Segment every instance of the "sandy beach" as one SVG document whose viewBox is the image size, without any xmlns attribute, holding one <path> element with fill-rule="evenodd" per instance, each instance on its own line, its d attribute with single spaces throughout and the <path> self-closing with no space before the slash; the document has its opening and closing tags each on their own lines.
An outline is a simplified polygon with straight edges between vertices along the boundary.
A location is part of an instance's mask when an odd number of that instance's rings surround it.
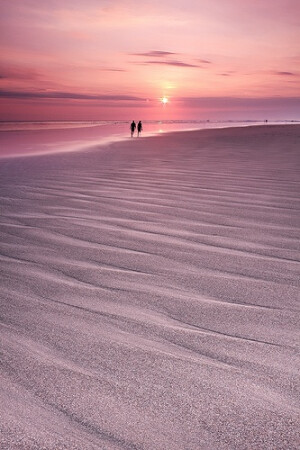
<svg viewBox="0 0 300 450">
<path fill-rule="evenodd" d="M 1 335 L 0 396 L 1 448 L 12 450 L 92 450 L 96 449 L 183 450 L 233 450 L 298 450 L 300 428 L 299 325 L 300 125 L 282 125 L 179 132 L 130 140 L 76 152 L 0 159 L 1 199 Z"/>
</svg>

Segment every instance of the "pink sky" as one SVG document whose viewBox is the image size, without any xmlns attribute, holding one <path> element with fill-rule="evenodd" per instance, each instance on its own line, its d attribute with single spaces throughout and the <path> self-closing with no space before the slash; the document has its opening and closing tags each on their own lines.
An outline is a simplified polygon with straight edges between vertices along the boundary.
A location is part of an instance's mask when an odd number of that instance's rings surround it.
<svg viewBox="0 0 300 450">
<path fill-rule="evenodd" d="M 0 120 L 74 120 L 129 119 L 139 117 L 143 119 L 300 119 L 300 50 L 300 0 L 142 0 L 0 0 L 1 59 L 0 80 L 1 112 Z M 159 100 L 165 95 L 170 102 L 164 107 Z"/>
</svg>

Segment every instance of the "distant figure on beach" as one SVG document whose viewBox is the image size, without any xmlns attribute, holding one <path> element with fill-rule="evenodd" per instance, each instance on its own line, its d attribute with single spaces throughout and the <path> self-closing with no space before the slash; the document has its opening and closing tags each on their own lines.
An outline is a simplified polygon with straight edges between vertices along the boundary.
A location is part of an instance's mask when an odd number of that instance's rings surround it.
<svg viewBox="0 0 300 450">
<path fill-rule="evenodd" d="M 143 122 L 139 121 L 137 127 L 138 135 L 139 137 L 139 135 L 142 130 L 142 123 Z"/>
<path fill-rule="evenodd" d="M 131 132 L 131 137 L 133 137 L 134 132 L 136 128 L 136 123 L 133 121 L 135 120 L 133 120 L 130 126 Z"/>
</svg>

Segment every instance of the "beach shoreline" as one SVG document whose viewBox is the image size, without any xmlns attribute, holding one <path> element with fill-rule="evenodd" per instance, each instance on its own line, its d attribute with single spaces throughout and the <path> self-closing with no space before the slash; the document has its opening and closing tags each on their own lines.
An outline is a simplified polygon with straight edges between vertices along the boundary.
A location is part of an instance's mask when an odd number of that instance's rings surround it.
<svg viewBox="0 0 300 450">
<path fill-rule="evenodd" d="M 299 392 L 299 261 L 300 257 L 299 236 L 299 161 L 300 125 L 265 125 L 171 132 L 85 148 L 80 151 L 0 158 L 1 195 L 1 330 L 3 353 L 0 375 L 2 388 L 0 398 L 2 406 L 0 447 L 11 449 L 140 449 L 147 450 L 268 449 L 297 450 L 300 425 Z"/>
<path fill-rule="evenodd" d="M 9 124 L 2 123 L 0 129 L 0 141 L 1 145 L 0 158 L 13 158 L 21 156 L 33 156 L 46 154 L 83 151 L 87 148 L 108 145 L 112 143 L 125 141 L 130 138 L 129 133 L 129 122 L 122 121 L 97 123 L 69 122 L 54 122 L 54 124 L 51 122 L 22 122 L 21 125 L 17 122 L 7 123 Z M 284 123 L 257 121 L 242 121 L 238 122 L 230 121 L 219 122 L 195 121 L 153 121 L 148 123 L 146 122 L 141 136 L 143 138 L 172 132 L 191 131 L 197 131 L 209 129 L 239 128 L 253 126 L 268 126 L 297 125 L 297 122 L 282 122 Z"/>
</svg>

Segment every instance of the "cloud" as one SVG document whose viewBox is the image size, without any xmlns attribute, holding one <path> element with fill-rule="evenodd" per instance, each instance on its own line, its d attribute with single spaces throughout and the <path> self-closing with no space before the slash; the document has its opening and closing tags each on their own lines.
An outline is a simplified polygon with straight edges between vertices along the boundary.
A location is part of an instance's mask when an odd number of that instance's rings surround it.
<svg viewBox="0 0 300 450">
<path fill-rule="evenodd" d="M 114 72 L 127 72 L 127 70 L 119 68 L 102 68 L 99 70 L 103 71 Z"/>
<path fill-rule="evenodd" d="M 161 58 L 159 57 L 164 57 L 177 54 L 177 53 L 166 51 L 152 50 L 152 51 L 141 53 L 132 53 L 131 55 L 135 56 L 150 57 L 156 57 Z"/>
<path fill-rule="evenodd" d="M 0 70 L 0 77 L 1 79 L 22 80 L 38 80 L 41 78 L 41 74 L 37 71 L 33 69 L 22 68 L 12 67 L 1 67 Z"/>
<path fill-rule="evenodd" d="M 152 60 L 150 61 L 145 61 L 144 63 L 140 63 L 138 64 L 149 65 L 163 65 L 179 67 L 193 68 L 197 68 L 200 66 L 193 64 L 191 64 L 176 60 L 163 60 L 165 61 L 160 60 L 154 61 L 156 60 Z"/>
<path fill-rule="evenodd" d="M 212 62 L 208 60 L 203 59 L 199 59 L 198 61 L 203 64 L 212 64 Z"/>
<path fill-rule="evenodd" d="M 227 96 L 229 97 L 181 97 L 176 99 L 184 105 L 190 107 L 212 109 L 216 108 L 221 109 L 229 109 L 252 108 L 257 108 L 261 109 L 266 108 L 276 108 L 285 107 L 300 108 L 300 97 L 263 97 L 261 98 L 233 97 Z"/>
<path fill-rule="evenodd" d="M 156 58 L 158 58 L 153 60 L 148 60 L 141 62 L 137 62 L 134 64 L 145 65 L 163 65 L 179 67 L 185 67 L 189 68 L 201 67 L 198 65 L 184 62 L 184 61 L 168 59 L 168 57 L 176 55 L 178 55 L 178 53 L 168 51 L 154 50 L 150 50 L 152 51 L 137 53 L 131 53 L 131 55 L 136 56 Z M 205 61 L 206 63 L 206 60 L 202 60 Z"/>
<path fill-rule="evenodd" d="M 278 71 L 274 72 L 275 75 L 286 76 L 296 76 L 296 74 L 292 72 L 284 71 Z"/>
<path fill-rule="evenodd" d="M 50 92 L 44 91 L 35 92 L 27 91 L 19 91 L 1 90 L 0 88 L 0 98 L 29 99 L 60 99 L 83 100 L 96 100 L 100 101 L 104 100 L 111 101 L 144 101 L 147 99 L 139 97 L 127 95 L 116 95 L 94 94 L 83 94 L 71 92 L 60 92 L 54 91 Z"/>
</svg>

